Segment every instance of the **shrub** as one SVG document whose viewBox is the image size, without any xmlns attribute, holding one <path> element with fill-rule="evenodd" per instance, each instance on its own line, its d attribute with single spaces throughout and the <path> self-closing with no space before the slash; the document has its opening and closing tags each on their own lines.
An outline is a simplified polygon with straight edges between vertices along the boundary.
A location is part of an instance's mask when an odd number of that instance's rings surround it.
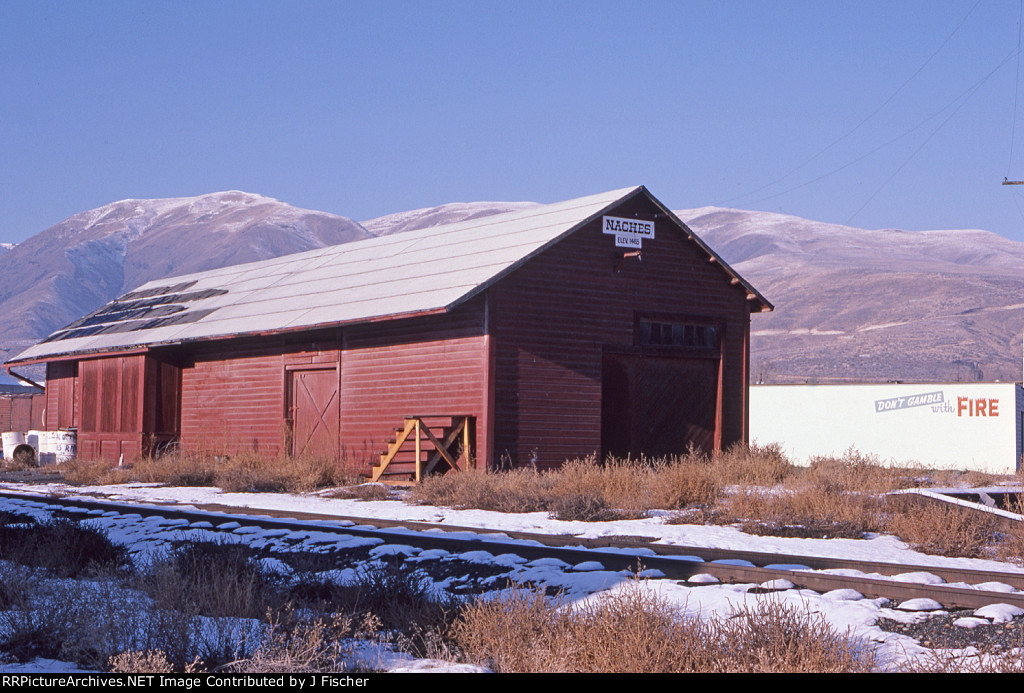
<svg viewBox="0 0 1024 693">
<path fill-rule="evenodd" d="M 83 484 L 108 484 L 133 482 L 162 483 L 174 486 L 218 486 L 227 491 L 250 492 L 272 492 L 277 491 L 304 492 L 338 485 L 359 483 L 361 470 L 366 466 L 357 458 L 344 454 L 337 460 L 313 456 L 270 456 L 248 451 L 233 455 L 217 456 L 204 452 L 187 452 L 144 458 L 124 467 L 112 467 L 109 463 L 81 460 L 74 460 L 60 467 L 61 474 L 69 482 Z"/>
<path fill-rule="evenodd" d="M 997 521 L 986 514 L 951 504 L 927 503 L 908 504 L 901 512 L 893 514 L 886 530 L 898 536 L 914 548 L 926 553 L 955 557 L 979 557 L 984 555 L 987 548 L 996 543 L 999 537 Z"/>
<path fill-rule="evenodd" d="M 551 475 L 540 473 L 532 469 L 519 469 L 506 472 L 491 472 L 472 468 L 464 472 L 428 477 L 410 490 L 410 500 L 420 503 L 453 507 L 474 508 L 504 512 L 529 512 L 544 511 L 549 509 Z"/>
<path fill-rule="evenodd" d="M 41 568 L 58 577 L 72 578 L 98 571 L 117 571 L 125 569 L 130 564 L 130 556 L 127 550 L 111 541 L 104 531 L 92 525 L 67 519 L 55 519 L 33 524 L 0 524 L 0 558 L 13 561 L 22 565 Z"/>
<path fill-rule="evenodd" d="M 285 603 L 285 592 L 279 578 L 251 559 L 251 551 L 247 545 L 227 542 L 195 542 L 184 544 L 154 559 L 145 569 L 139 585 L 150 595 L 158 609 L 171 610 L 186 614 L 248 618 L 263 618 L 268 607 L 280 608 Z"/>
<path fill-rule="evenodd" d="M 196 624 L 179 614 L 152 611 L 147 599 L 108 578 L 86 581 L 39 579 L 38 573 L 30 584 L 23 584 L 16 600 L 0 611 L 0 650 L 17 661 L 27 661 L 39 657 L 69 661 L 86 668 L 100 670 L 118 653 L 154 649 L 178 653 L 182 659 L 194 651 L 198 641 Z"/>
<path fill-rule="evenodd" d="M 138 674 L 149 673 L 172 673 L 174 668 L 164 652 L 157 650 L 133 651 L 120 653 L 109 658 L 108 663 L 109 671 L 113 673 Z"/>
<path fill-rule="evenodd" d="M 839 485 L 821 488 L 783 489 L 767 490 L 754 488 L 741 490 L 729 496 L 718 508 L 713 520 L 719 523 L 739 523 L 744 531 L 752 534 L 783 536 L 860 538 L 867 532 L 884 531 L 888 515 L 885 502 L 874 494 L 845 493 Z"/>
<path fill-rule="evenodd" d="M 488 665 L 498 672 L 655 673 L 712 672 L 857 672 L 874 670 L 874 660 L 863 644 L 835 631 L 820 618 L 778 602 L 766 601 L 731 618 L 705 621 L 685 617 L 674 605 L 635 582 L 618 593 L 581 605 L 546 599 L 543 593 L 515 590 L 499 599 L 477 602 L 465 608 L 449 633 L 467 660 Z"/>
<path fill-rule="evenodd" d="M 496 599 L 476 601 L 462 610 L 450 631 L 451 638 L 469 661 L 488 666 L 496 672 L 531 673 L 536 672 L 566 672 L 571 665 L 557 649 L 566 640 L 565 621 L 560 616 L 560 609 L 566 605 L 561 600 L 549 601 L 543 591 L 515 589 Z"/>
<path fill-rule="evenodd" d="M 727 621 L 718 621 L 714 626 L 716 641 L 723 651 L 729 653 L 725 670 L 764 673 L 844 673 L 869 672 L 875 670 L 875 660 L 865 643 L 838 632 L 819 616 L 773 599 L 759 601 L 756 606 L 744 609 Z"/>
<path fill-rule="evenodd" d="M 795 472 L 796 468 L 791 464 L 778 443 L 766 445 L 752 444 L 748 446 L 740 444 L 733 445 L 711 460 L 719 482 L 723 484 L 749 484 L 771 485 L 776 484 Z"/>
<path fill-rule="evenodd" d="M 614 520 L 620 517 L 619 513 L 609 507 L 606 501 L 601 497 L 584 493 L 577 495 L 567 495 L 557 499 L 553 503 L 551 514 L 553 518 L 565 521 L 597 522 Z"/>
<path fill-rule="evenodd" d="M 913 673 L 948 674 L 953 673 L 1024 673 L 1024 660 L 1020 655 L 1020 651 L 1024 646 L 1024 642 L 1020 642 L 1016 652 L 1001 652 L 977 651 L 972 648 L 965 650 L 935 650 L 927 654 L 912 659 L 900 668 L 900 672 Z"/>
<path fill-rule="evenodd" d="M 345 662 L 352 650 L 351 641 L 355 634 L 350 617 L 336 616 L 330 619 L 318 618 L 299 618 L 291 608 L 274 615 L 268 615 L 269 626 L 267 634 L 258 648 L 249 657 L 227 664 L 222 670 L 233 672 L 258 673 L 289 673 L 338 672 L 346 670 Z"/>
<path fill-rule="evenodd" d="M 845 492 L 882 493 L 920 485 L 921 469 L 897 467 L 882 464 L 876 456 L 865 455 L 850 447 L 840 458 L 818 456 L 811 459 L 809 467 L 803 470 L 796 478 L 794 485 L 822 489 L 834 488 L 836 493 Z"/>
<path fill-rule="evenodd" d="M 379 621 L 382 628 L 413 635 L 418 631 L 445 626 L 450 622 L 459 602 L 447 592 L 433 590 L 431 579 L 423 572 L 402 562 L 396 563 L 381 563 L 364 567 L 353 582 L 340 588 L 336 595 L 341 600 L 331 603 L 340 605 L 343 612 L 365 615 L 371 614 Z"/>
<path fill-rule="evenodd" d="M 716 473 L 714 466 L 705 461 L 688 457 L 683 457 L 655 470 L 648 490 L 650 507 L 658 509 L 675 510 L 696 506 L 710 506 L 723 496 L 723 482 Z"/>
</svg>

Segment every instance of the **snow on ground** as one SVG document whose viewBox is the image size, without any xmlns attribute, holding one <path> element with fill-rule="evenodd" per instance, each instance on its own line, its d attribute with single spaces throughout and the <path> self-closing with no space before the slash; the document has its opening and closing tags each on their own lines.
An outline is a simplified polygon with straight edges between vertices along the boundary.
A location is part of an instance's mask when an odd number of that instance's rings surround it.
<svg viewBox="0 0 1024 693">
<path fill-rule="evenodd" d="M 91 517 L 108 531 L 113 539 L 145 554 L 180 538 L 200 539 L 225 530 L 258 546 L 324 550 L 344 544 L 373 545 L 373 556 L 398 553 L 424 560 L 437 553 L 379 539 L 341 539 L 317 530 L 313 521 L 308 531 L 264 530 L 245 525 L 245 516 L 258 516 L 261 510 L 289 511 L 334 516 L 350 516 L 436 523 L 439 529 L 449 526 L 592 537 L 621 535 L 655 537 L 661 543 L 891 562 L 907 566 L 907 573 L 899 578 L 909 582 L 933 583 L 942 580 L 927 571 L 929 565 L 1024 573 L 1022 568 L 993 561 L 930 556 L 912 551 L 894 537 L 881 535 L 862 540 L 756 537 L 730 527 L 665 524 L 662 517 L 599 523 L 569 522 L 550 519 L 546 513 L 513 514 L 412 505 L 397 501 L 370 501 L 331 498 L 317 494 L 224 493 L 214 488 L 164 487 L 151 484 L 129 484 L 117 486 L 77 487 L 60 484 L 33 485 L 5 483 L 0 488 L 39 495 L 41 504 L 51 495 L 178 506 L 185 509 L 209 503 L 237 507 L 237 516 L 216 524 L 153 520 L 139 525 L 124 514 L 91 512 Z M 906 610 L 886 607 L 884 599 L 868 599 L 848 588 L 820 594 L 779 580 L 761 586 L 776 590 L 768 594 L 749 594 L 750 585 L 722 585 L 708 575 L 696 575 L 686 585 L 662 579 L 653 571 L 641 585 L 677 605 L 689 615 L 704 618 L 728 616 L 763 599 L 779 600 L 819 615 L 840 631 L 847 631 L 874 646 L 881 665 L 894 668 L 909 658 L 929 652 L 908 636 L 881 630 L 877 623 L 881 617 L 910 622 L 927 617 L 929 605 L 908 604 Z M 496 555 L 480 550 L 459 555 L 464 560 L 505 566 L 519 580 L 545 583 L 561 589 L 571 599 L 590 599 L 625 588 L 633 579 L 629 574 L 606 570 L 596 561 L 586 561 L 570 566 L 556 559 L 527 560 L 515 554 L 515 541 L 509 540 L 507 552 Z M 413 660 L 406 655 L 375 653 L 377 665 L 390 671 L 476 670 L 434 662 Z M 980 608 L 974 615 L 989 622 L 1007 618 L 1014 608 L 1003 605 Z M 35 661 L 32 671 L 67 671 L 61 663 Z M 1015 591 L 1008 586 L 988 584 L 985 589 Z M 271 567 L 286 571 L 288 566 L 275 561 Z"/>
</svg>

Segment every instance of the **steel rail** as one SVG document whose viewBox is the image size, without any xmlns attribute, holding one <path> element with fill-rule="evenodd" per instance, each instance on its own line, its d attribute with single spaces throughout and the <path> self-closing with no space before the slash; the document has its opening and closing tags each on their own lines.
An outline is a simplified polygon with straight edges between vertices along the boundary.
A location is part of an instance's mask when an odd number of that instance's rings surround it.
<svg viewBox="0 0 1024 693">
<path fill-rule="evenodd" d="M 817 571 L 833 569 L 853 569 L 891 575 L 922 570 L 952 582 L 999 582 L 1017 587 L 1024 581 L 1024 574 L 887 563 L 669 545 L 615 538 L 585 539 L 573 536 L 501 531 L 490 529 L 370 518 L 327 516 L 315 513 L 253 509 L 253 514 L 239 512 L 239 507 L 205 504 L 194 510 L 123 501 L 99 501 L 0 491 L 0 496 L 50 505 L 183 519 L 190 521 L 242 521 L 267 528 L 306 531 L 314 529 L 460 552 L 475 550 L 516 554 L 528 559 L 556 557 L 571 565 L 587 561 L 598 561 L 608 570 L 657 570 L 668 579 L 685 580 L 697 574 L 709 574 L 723 582 L 764 584 L 784 578 L 797 587 L 822 592 L 851 588 L 868 598 L 885 598 L 899 601 L 928 597 L 948 608 L 975 608 L 994 603 L 1007 603 L 1024 608 L 1024 592 L 1005 592 L 887 580 L 878 577 L 839 575 Z"/>
</svg>

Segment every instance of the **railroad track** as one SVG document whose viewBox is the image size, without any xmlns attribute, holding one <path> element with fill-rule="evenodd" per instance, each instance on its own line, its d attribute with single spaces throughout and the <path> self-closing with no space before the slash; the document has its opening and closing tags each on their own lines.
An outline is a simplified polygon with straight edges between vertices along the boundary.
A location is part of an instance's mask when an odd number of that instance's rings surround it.
<svg viewBox="0 0 1024 693">
<path fill-rule="evenodd" d="M 143 518 L 156 516 L 211 528 L 244 525 L 268 530 L 329 533 L 373 539 L 382 543 L 407 545 L 456 553 L 483 551 L 495 554 L 513 553 L 527 559 L 556 558 L 570 565 L 596 560 L 607 570 L 657 570 L 668 579 L 686 580 L 698 574 L 710 574 L 722 582 L 763 584 L 782 579 L 799 587 L 821 592 L 850 588 L 869 598 L 887 598 L 898 602 L 927 597 L 950 609 L 973 609 L 993 603 L 1004 603 L 1024 608 L 1024 573 L 1001 572 L 796 555 L 661 544 L 654 542 L 655 537 L 605 537 L 593 539 L 573 536 L 501 531 L 429 523 L 259 510 L 243 514 L 235 507 L 213 505 L 197 506 L 194 510 L 155 505 L 66 498 L 0 491 L 0 497 L 34 505 L 51 513 L 88 517 L 87 513 L 137 515 Z M 923 584 L 888 578 L 916 572 L 926 572 L 953 584 Z M 856 571 L 868 575 L 851 575 L 825 571 Z"/>
</svg>

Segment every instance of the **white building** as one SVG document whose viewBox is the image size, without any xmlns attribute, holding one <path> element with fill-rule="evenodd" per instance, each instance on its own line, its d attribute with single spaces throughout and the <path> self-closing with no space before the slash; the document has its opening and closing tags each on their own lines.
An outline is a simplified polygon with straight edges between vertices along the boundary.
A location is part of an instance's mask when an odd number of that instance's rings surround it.
<svg viewBox="0 0 1024 693">
<path fill-rule="evenodd" d="M 935 383 L 927 384 L 783 385 L 758 385 L 750 387 L 750 441 L 759 444 L 779 443 L 792 462 L 805 465 L 812 456 L 840 456 L 851 447 L 864 454 L 875 455 L 887 465 L 919 464 L 929 468 L 974 470 L 1007 475 L 1019 470 L 1024 450 L 1024 388 L 1018 383 Z"/>
</svg>

